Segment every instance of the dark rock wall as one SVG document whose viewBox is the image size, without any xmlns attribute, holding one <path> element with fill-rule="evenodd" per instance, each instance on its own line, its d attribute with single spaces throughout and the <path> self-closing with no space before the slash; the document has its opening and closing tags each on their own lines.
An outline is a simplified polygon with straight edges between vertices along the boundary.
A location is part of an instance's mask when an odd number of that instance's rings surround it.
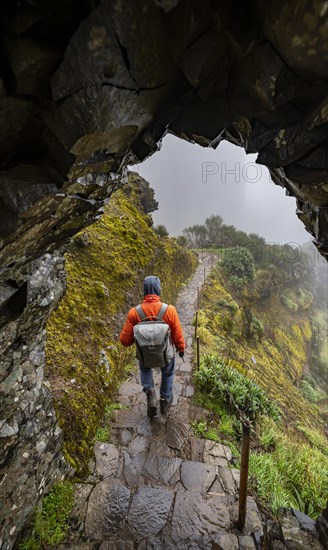
<svg viewBox="0 0 328 550">
<path fill-rule="evenodd" d="M 3 377 L 18 381 L 14 386 L 7 380 L 2 390 L 6 395 L 1 459 L 14 470 L 20 462 L 20 445 L 25 445 L 26 421 L 21 414 L 15 416 L 15 398 L 20 403 L 25 374 L 21 374 L 27 351 L 21 342 L 28 341 L 28 348 L 42 350 L 46 309 L 31 306 L 29 298 L 35 275 L 34 261 L 58 250 L 74 233 L 98 217 L 103 201 L 114 191 L 125 165 L 140 161 L 159 149 L 160 139 L 168 132 L 203 146 L 217 147 L 223 138 L 245 148 L 247 152 L 259 152 L 258 161 L 268 166 L 274 181 L 298 199 L 298 214 L 315 240 L 320 252 L 328 259 L 328 99 L 328 9 L 325 0 L 222 1 L 174 0 L 2 0 L 0 10 L 1 39 L 0 76 L 0 313 Z M 33 370 L 36 379 L 30 381 L 28 408 L 46 410 L 51 407 L 46 390 Z M 22 496 L 16 515 L 16 531 L 12 531 L 11 540 L 20 527 L 33 499 L 25 507 Z M 50 424 L 48 440 L 57 449 L 55 419 Z M 6 508 L 11 489 L 7 480 L 5 522 L 13 525 Z M 53 273 L 54 286 L 60 285 L 57 273 Z"/>
<path fill-rule="evenodd" d="M 11 320 L 2 328 L 0 343 L 1 364 L 0 369 L 0 392 L 1 412 L 0 431 L 1 451 L 0 455 L 1 473 L 0 477 L 1 491 L 1 516 L 0 549 L 10 548 L 17 535 L 37 503 L 53 482 L 62 478 L 68 470 L 62 455 L 62 440 L 61 431 L 58 426 L 49 391 L 44 381 L 45 341 L 46 337 L 45 324 L 47 318 L 62 296 L 65 288 L 64 260 L 57 251 L 53 254 L 47 254 L 37 260 L 25 265 L 24 270 L 25 282 L 21 284 L 19 298 L 9 283 L 0 287 L 1 296 L 7 295 L 7 313 L 11 315 Z M 16 295 L 16 309 L 12 306 Z"/>
</svg>

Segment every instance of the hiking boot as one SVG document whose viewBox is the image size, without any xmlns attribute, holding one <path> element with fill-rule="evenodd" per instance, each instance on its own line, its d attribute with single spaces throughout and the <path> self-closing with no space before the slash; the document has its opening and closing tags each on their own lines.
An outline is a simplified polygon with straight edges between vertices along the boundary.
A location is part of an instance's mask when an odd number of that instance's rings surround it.
<svg viewBox="0 0 328 550">
<path fill-rule="evenodd" d="M 157 415 L 157 406 L 156 393 L 154 388 L 150 388 L 147 392 L 147 414 L 149 417 L 153 417 Z"/>
<path fill-rule="evenodd" d="M 170 406 L 173 400 L 173 395 L 171 395 L 171 396 L 168 400 L 164 398 L 160 398 L 160 410 L 162 415 L 164 415 L 167 413 Z"/>
</svg>

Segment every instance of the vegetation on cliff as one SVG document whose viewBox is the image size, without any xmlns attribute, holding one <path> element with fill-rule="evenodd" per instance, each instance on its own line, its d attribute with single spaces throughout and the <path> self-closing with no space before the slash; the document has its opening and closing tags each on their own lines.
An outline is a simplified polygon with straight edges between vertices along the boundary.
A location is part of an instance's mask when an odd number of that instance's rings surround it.
<svg viewBox="0 0 328 550">
<path fill-rule="evenodd" d="M 180 286 L 192 273 L 196 265 L 196 258 L 193 253 L 181 248 L 173 239 L 157 237 L 153 230 L 151 216 L 147 213 L 157 207 L 152 190 L 145 183 L 140 187 L 140 177 L 130 173 L 129 185 L 115 192 L 105 209 L 105 213 L 96 223 L 77 235 L 73 240 L 66 256 L 67 284 L 66 295 L 48 322 L 47 361 L 47 380 L 55 399 L 59 421 L 64 433 L 66 457 L 80 475 L 87 473 L 92 444 L 105 409 L 134 359 L 134 348 L 124 349 L 119 342 L 119 334 L 129 308 L 142 300 L 142 282 L 145 275 L 154 274 L 160 277 L 163 291 L 162 299 L 167 302 L 173 302 Z"/>
<path fill-rule="evenodd" d="M 223 269 L 218 263 L 204 289 L 203 306 L 198 315 L 199 323 L 198 333 L 203 351 L 200 371 L 196 375 L 197 396 L 195 402 L 210 409 L 213 414 L 211 422 L 207 424 L 204 436 L 213 438 L 213 429 L 234 449 L 240 438 L 240 423 L 233 408 L 237 405 L 250 418 L 256 418 L 257 422 L 253 438 L 253 447 L 250 464 L 251 484 L 263 502 L 274 511 L 280 506 L 290 506 L 295 507 L 314 517 L 324 508 L 328 474 L 327 464 L 328 446 L 324 431 L 324 424 L 327 413 L 321 405 L 326 395 L 307 382 L 311 389 L 310 396 L 303 390 L 306 379 L 300 380 L 307 361 L 312 334 L 309 317 L 303 310 L 292 312 L 285 308 L 278 296 L 273 295 L 267 304 L 257 297 L 254 287 L 251 292 L 249 285 L 256 285 L 256 280 L 238 291 L 227 280 Z M 268 417 L 278 418 L 275 411 L 279 411 L 282 422 L 268 424 Z M 225 379 L 230 379 L 229 384 L 225 388 Z"/>
<path fill-rule="evenodd" d="M 191 244 L 205 248 L 205 242 L 217 255 L 218 261 L 204 287 L 198 318 L 198 333 L 201 345 L 201 368 L 195 377 L 197 392 L 194 401 L 212 411 L 205 422 L 192 425 L 198 435 L 226 442 L 238 456 L 241 431 L 236 406 L 254 421 L 250 467 L 251 485 L 265 505 L 274 511 L 281 506 L 293 506 L 314 517 L 324 508 L 328 487 L 328 471 L 327 464 L 328 448 L 325 427 L 328 416 L 324 379 L 327 379 L 327 344 L 323 327 L 327 324 L 321 292 L 309 255 L 288 245 L 270 247 L 258 235 L 248 235 L 220 222 L 216 224 L 217 234 L 207 241 L 210 227 L 214 228 L 214 220 L 212 216 L 201 232 L 198 225 L 187 229 L 182 236 Z M 281 418 L 278 422 L 276 411 Z"/>
</svg>

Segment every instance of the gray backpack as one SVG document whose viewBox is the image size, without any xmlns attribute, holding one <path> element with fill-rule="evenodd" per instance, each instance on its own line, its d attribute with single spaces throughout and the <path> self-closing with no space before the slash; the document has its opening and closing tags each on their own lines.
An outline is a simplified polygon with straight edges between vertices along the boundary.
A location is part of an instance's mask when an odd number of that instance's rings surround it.
<svg viewBox="0 0 328 550">
<path fill-rule="evenodd" d="M 144 312 L 141 305 L 136 306 L 136 310 L 141 320 L 138 324 L 133 327 L 134 337 L 136 345 L 136 356 L 144 368 L 160 368 L 165 366 L 171 361 L 175 354 L 173 345 L 170 337 L 171 331 L 169 326 L 162 318 L 167 309 L 168 305 L 163 303 L 157 317 L 147 317 Z"/>
</svg>

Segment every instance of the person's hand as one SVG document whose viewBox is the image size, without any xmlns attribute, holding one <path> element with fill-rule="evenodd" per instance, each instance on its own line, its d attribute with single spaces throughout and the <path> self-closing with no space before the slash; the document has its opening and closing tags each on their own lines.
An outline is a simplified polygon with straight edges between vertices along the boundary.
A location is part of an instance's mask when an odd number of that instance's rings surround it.
<svg viewBox="0 0 328 550">
<path fill-rule="evenodd" d="M 183 358 L 184 356 L 184 351 L 179 351 L 178 353 L 180 358 Z"/>
</svg>

